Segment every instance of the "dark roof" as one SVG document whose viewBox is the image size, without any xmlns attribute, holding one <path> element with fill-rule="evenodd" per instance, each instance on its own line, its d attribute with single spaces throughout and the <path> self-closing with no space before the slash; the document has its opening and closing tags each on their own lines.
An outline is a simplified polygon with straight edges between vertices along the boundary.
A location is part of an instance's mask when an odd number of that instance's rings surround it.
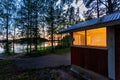
<svg viewBox="0 0 120 80">
<path fill-rule="evenodd" d="M 87 29 L 99 27 L 110 26 L 114 24 L 115 25 L 113 22 L 119 21 L 118 24 L 120 24 L 120 12 L 116 12 L 108 15 L 106 15 L 102 17 L 89 20 L 87 20 L 87 21 L 76 24 L 73 25 L 68 28 L 61 30 L 60 33 L 73 32 L 74 31 Z"/>
</svg>

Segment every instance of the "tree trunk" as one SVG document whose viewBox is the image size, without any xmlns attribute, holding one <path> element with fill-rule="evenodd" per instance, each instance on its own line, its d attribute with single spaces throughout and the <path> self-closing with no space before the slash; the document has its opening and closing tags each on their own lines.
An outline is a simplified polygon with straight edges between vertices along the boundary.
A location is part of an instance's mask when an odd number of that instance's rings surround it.
<svg viewBox="0 0 120 80">
<path fill-rule="evenodd" d="M 38 45 L 37 40 L 38 42 L 38 29 L 37 31 L 38 27 L 38 22 L 37 17 L 38 19 L 38 14 L 36 10 L 36 21 L 35 34 L 35 51 L 37 51 Z M 36 7 L 37 7 L 37 6 L 36 5 Z"/>
<path fill-rule="evenodd" d="M 29 52 L 28 48 L 29 46 L 29 42 L 31 41 L 30 37 L 30 0 L 28 0 L 28 20 L 27 33 L 27 55 Z M 30 54 L 31 52 L 31 43 L 30 45 Z M 29 38 L 30 40 L 30 41 L 28 40 Z"/>
<path fill-rule="evenodd" d="M 100 15 L 99 14 L 99 0 L 97 0 L 97 17 L 98 19 Z"/>
<path fill-rule="evenodd" d="M 111 0 L 108 0 L 108 14 L 113 13 L 113 5 Z"/>
<path fill-rule="evenodd" d="M 29 49 L 28 51 L 29 46 L 28 43 L 29 45 L 28 40 L 29 36 L 28 38 L 28 31 L 30 30 L 27 29 L 26 39 L 27 45 L 27 55 L 29 53 Z"/>
<path fill-rule="evenodd" d="M 54 52 L 54 48 L 53 41 L 54 37 L 53 39 L 54 35 L 53 37 L 53 22 L 51 25 L 51 40 L 52 52 Z"/>
<path fill-rule="evenodd" d="M 50 24 L 51 28 L 51 49 L 52 47 L 51 52 L 54 52 L 54 44 L 53 46 L 54 38 L 53 39 L 54 35 L 53 37 L 54 32 L 54 28 L 53 30 L 54 26 L 54 18 L 53 11 L 54 13 L 53 6 L 51 6 L 50 9 L 51 20 Z M 52 1 L 51 4 L 53 4 Z"/>
<path fill-rule="evenodd" d="M 45 40 L 45 28 L 44 30 L 45 27 L 43 23 L 43 28 L 44 38 Z M 46 49 L 45 42 L 44 44 L 44 51 Z"/>
<path fill-rule="evenodd" d="M 32 49 L 32 45 L 31 41 L 32 43 L 32 38 L 31 27 L 31 21 L 30 24 L 29 36 L 30 42 L 29 40 L 30 44 L 29 42 L 30 46 L 30 55 L 31 53 Z"/>
<path fill-rule="evenodd" d="M 6 24 L 6 46 L 5 47 L 6 49 L 5 53 L 9 54 L 9 48 L 8 35 L 8 28 L 9 22 L 8 11 L 7 11 Z"/>
<path fill-rule="evenodd" d="M 15 41 L 15 28 L 14 26 L 14 31 L 13 42 L 13 53 L 15 53 L 14 45 Z"/>
</svg>

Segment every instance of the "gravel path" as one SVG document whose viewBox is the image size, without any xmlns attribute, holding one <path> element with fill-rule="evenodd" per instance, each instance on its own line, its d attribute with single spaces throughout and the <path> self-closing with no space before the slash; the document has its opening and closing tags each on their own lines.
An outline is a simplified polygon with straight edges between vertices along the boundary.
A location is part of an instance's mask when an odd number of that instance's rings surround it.
<svg viewBox="0 0 120 80">
<path fill-rule="evenodd" d="M 30 58 L 21 58 L 23 59 L 19 58 L 21 59 L 16 59 L 14 63 L 14 64 L 17 68 L 24 69 L 36 69 L 41 68 L 54 67 L 65 66 L 70 65 L 70 55 L 51 55 L 47 56 L 38 57 Z"/>
<path fill-rule="evenodd" d="M 21 56 L 25 55 L 25 53 L 18 53 L 15 55 L 10 55 L 12 56 L 8 55 L 0 55 L 0 60 L 13 59 L 15 59 Z"/>
</svg>

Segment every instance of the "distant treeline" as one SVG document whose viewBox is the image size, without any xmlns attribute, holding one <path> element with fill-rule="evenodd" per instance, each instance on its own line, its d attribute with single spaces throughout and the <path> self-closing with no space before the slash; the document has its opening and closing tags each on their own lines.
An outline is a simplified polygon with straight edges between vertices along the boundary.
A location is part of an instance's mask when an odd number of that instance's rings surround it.
<svg viewBox="0 0 120 80">
<path fill-rule="evenodd" d="M 29 43 L 34 43 L 35 42 L 35 38 L 22 38 L 20 39 L 16 39 L 13 41 L 14 40 L 9 40 L 9 43 L 13 43 L 11 42 L 23 44 L 28 42 Z M 42 38 L 41 38 L 37 38 L 38 42 L 39 43 L 44 42 L 49 40 Z M 0 40 L 0 43 L 5 43 L 7 41 L 5 40 Z"/>
</svg>

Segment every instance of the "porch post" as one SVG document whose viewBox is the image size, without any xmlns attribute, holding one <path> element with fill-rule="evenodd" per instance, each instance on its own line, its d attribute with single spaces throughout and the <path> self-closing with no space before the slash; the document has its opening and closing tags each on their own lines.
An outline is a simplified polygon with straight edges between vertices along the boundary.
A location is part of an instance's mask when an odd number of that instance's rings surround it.
<svg viewBox="0 0 120 80">
<path fill-rule="evenodd" d="M 115 29 L 112 27 L 107 27 L 107 31 L 108 41 L 107 40 L 108 44 L 108 77 L 113 80 L 115 80 Z"/>
<path fill-rule="evenodd" d="M 70 35 L 70 46 L 73 46 L 73 32 L 71 32 Z"/>
</svg>

